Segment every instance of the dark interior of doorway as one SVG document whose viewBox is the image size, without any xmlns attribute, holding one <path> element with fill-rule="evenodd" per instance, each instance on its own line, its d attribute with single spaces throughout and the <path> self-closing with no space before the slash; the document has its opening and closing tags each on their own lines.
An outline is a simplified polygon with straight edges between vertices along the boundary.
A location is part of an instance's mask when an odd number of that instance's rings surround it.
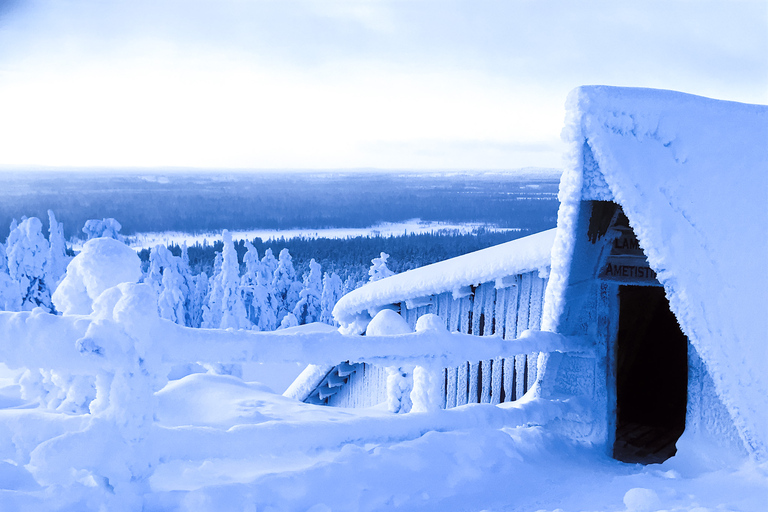
<svg viewBox="0 0 768 512">
<path fill-rule="evenodd" d="M 621 286 L 619 291 L 620 313 L 616 355 L 617 409 L 616 436 L 614 447 L 614 458 L 625 462 L 646 464 L 659 463 L 673 456 L 676 452 L 675 443 L 685 429 L 688 375 L 687 340 L 670 309 L 662 287 L 654 286 Z"/>
</svg>

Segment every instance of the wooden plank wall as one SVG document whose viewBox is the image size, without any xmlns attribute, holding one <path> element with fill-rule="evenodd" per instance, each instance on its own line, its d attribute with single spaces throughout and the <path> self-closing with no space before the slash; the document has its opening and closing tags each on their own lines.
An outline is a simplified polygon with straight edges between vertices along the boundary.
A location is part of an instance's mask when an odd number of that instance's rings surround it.
<svg viewBox="0 0 768 512">
<path fill-rule="evenodd" d="M 485 283 L 475 288 L 469 296 L 454 300 L 450 292 L 437 296 L 436 305 L 402 311 L 409 323 L 414 325 L 419 316 L 431 312 L 439 315 L 445 320 L 447 329 L 475 335 L 493 335 L 498 333 L 506 339 L 516 339 L 525 329 L 538 329 L 540 325 L 544 290 L 546 286 L 546 280 L 539 277 L 537 271 L 516 276 L 510 286 L 497 289 L 493 283 Z M 458 367 L 444 369 L 444 407 L 449 408 L 468 403 L 498 403 L 517 400 L 535 383 L 537 354 L 533 353 L 506 359 L 500 358 L 476 362 L 472 361 Z"/>
<path fill-rule="evenodd" d="M 539 277 L 537 272 L 529 272 L 507 280 L 509 286 L 497 289 L 493 282 L 474 287 L 471 294 L 457 299 L 449 292 L 438 295 L 430 305 L 409 309 L 402 302 L 400 312 L 413 330 L 420 315 L 431 313 L 439 315 L 444 321 L 448 330 L 483 336 L 499 334 L 505 339 L 516 339 L 525 329 L 539 329 L 546 280 Z M 443 407 L 449 408 L 470 403 L 500 403 L 519 399 L 535 382 L 537 353 L 532 353 L 511 358 L 468 362 L 460 366 L 444 369 L 442 389 Z M 366 364 L 351 377 L 338 393 L 328 398 L 328 405 L 343 407 L 369 407 L 386 401 L 386 388 L 387 372 L 385 368 Z"/>
</svg>

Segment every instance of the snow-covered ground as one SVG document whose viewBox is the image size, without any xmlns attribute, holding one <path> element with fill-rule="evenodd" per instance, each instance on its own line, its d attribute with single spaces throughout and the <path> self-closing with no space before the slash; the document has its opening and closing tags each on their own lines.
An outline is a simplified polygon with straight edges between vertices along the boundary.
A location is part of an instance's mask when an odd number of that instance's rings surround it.
<svg viewBox="0 0 768 512">
<path fill-rule="evenodd" d="M 472 232 L 480 228 L 492 231 L 521 231 L 517 228 L 501 228 L 481 223 L 463 223 L 459 224 L 429 221 L 423 221 L 418 218 L 403 222 L 388 223 L 362 228 L 289 229 L 283 230 L 271 230 L 259 229 L 230 231 L 234 240 L 252 240 L 257 237 L 265 241 L 283 238 L 326 238 L 335 239 L 352 238 L 360 236 L 380 236 L 385 237 L 429 233 L 441 231 L 455 231 L 463 234 Z M 140 233 L 127 238 L 131 246 L 137 249 L 150 248 L 158 244 L 168 245 L 173 244 L 180 245 L 185 243 L 189 246 L 206 241 L 209 245 L 222 240 L 222 233 L 203 233 L 162 232 L 160 233 Z M 74 250 L 79 250 L 77 243 Z"/>
<path fill-rule="evenodd" d="M 688 451 L 685 458 L 675 457 L 660 465 L 643 466 L 618 463 L 596 447 L 580 444 L 535 425 L 547 416 L 559 415 L 557 408 L 530 400 L 496 406 L 477 404 L 426 413 L 393 414 L 379 408 L 351 410 L 308 405 L 271 393 L 258 383 L 247 383 L 230 376 L 194 374 L 170 383 L 157 393 L 158 413 L 151 441 L 163 453 L 136 510 L 157 511 L 310 511 L 405 510 L 582 511 L 759 512 L 768 504 L 768 467 L 718 453 Z M 99 510 L 98 505 L 106 505 L 99 485 L 78 485 L 66 489 L 40 486 L 19 460 L 19 454 L 57 435 L 81 430 L 91 421 L 85 416 L 58 414 L 19 406 L 0 409 L 3 437 L 14 441 L 4 444 L 0 474 L 0 510 Z M 16 390 L 7 386 L 0 390 L 7 406 Z"/>
</svg>

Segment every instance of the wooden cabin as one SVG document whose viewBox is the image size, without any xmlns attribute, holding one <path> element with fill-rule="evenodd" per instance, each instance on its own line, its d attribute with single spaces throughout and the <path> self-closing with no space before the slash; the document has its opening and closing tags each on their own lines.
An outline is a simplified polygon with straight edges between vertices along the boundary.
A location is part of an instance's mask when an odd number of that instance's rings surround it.
<svg viewBox="0 0 768 512">
<path fill-rule="evenodd" d="M 590 355 L 569 353 L 533 354 L 514 360 L 470 361 L 465 366 L 445 369 L 445 408 L 476 402 L 500 403 L 516 399 L 531 388 L 537 397 L 555 400 L 581 396 L 589 406 L 583 413 L 546 425 L 580 440 L 604 445 L 607 452 L 622 461 L 649 463 L 664 461 L 693 439 L 730 452 L 746 452 L 758 461 L 768 459 L 768 273 L 764 272 L 768 261 L 768 107 L 707 99 L 677 92 L 595 86 L 578 88 L 569 96 L 564 137 L 570 148 L 560 186 L 557 229 L 371 283 L 343 298 L 334 312 L 347 333 L 363 333 L 367 322 L 382 308 L 394 309 L 412 325 L 421 314 L 437 313 L 450 329 L 478 335 L 499 335 L 513 340 L 525 329 L 543 329 L 574 338 L 590 348 Z M 371 406 L 385 399 L 382 370 L 360 364 L 351 370 L 345 364 L 320 370 L 302 400 L 341 406 Z"/>
</svg>

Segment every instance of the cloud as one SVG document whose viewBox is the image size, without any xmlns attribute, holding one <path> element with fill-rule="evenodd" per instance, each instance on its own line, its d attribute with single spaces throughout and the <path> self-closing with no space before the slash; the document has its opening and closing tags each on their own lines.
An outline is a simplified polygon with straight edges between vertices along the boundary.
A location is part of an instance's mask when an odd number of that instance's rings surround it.
<svg viewBox="0 0 768 512">
<path fill-rule="evenodd" d="M 768 6 L 763 2 L 532 2 L 408 1 L 166 0 L 42 2 L 20 2 L 0 20 L 0 139 L 6 142 L 0 163 L 82 165 L 167 165 L 257 167 L 454 167 L 459 160 L 462 167 L 494 168 L 537 164 L 552 166 L 563 117 L 562 105 L 569 90 L 576 85 L 598 83 L 666 88 L 748 102 L 768 102 Z"/>
</svg>

